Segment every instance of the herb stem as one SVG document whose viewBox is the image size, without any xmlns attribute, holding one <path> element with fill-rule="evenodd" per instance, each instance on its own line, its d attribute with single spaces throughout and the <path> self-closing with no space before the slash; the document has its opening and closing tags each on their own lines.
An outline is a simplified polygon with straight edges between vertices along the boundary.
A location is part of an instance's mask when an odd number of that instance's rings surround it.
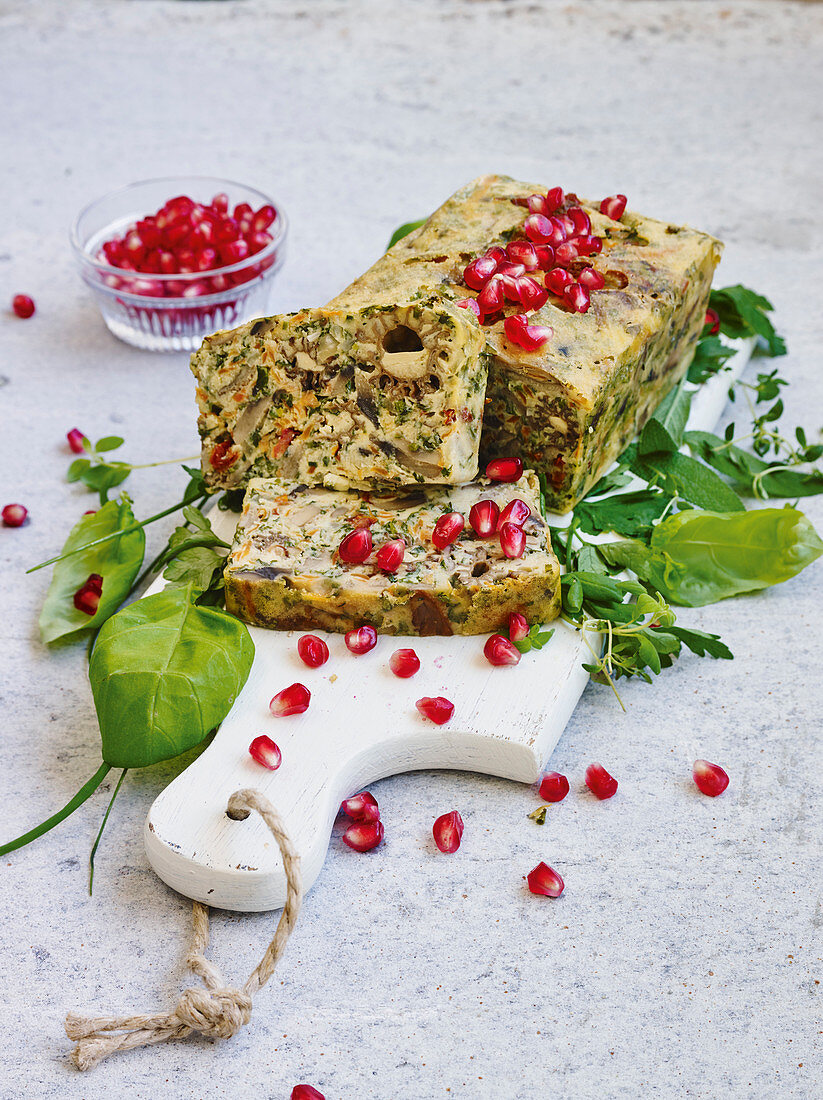
<svg viewBox="0 0 823 1100">
<path fill-rule="evenodd" d="M 16 839 L 0 846 L 0 856 L 24 846 L 49 831 L 66 818 L 88 799 L 98 788 L 110 769 L 110 765 L 104 762 L 97 771 L 80 789 L 62 809 L 34 828 Z"/>
<path fill-rule="evenodd" d="M 127 773 L 128 769 L 123 769 L 107 807 L 89 856 L 89 895 L 92 895 L 94 871 L 94 861 L 97 849 L 113 805 L 125 777 Z"/>
<path fill-rule="evenodd" d="M 147 468 L 151 468 L 171 464 L 181 464 L 185 462 L 190 462 L 199 459 L 200 455 L 188 456 L 182 459 L 172 459 L 142 464 L 129 464 L 131 470 L 135 470 Z"/>
</svg>

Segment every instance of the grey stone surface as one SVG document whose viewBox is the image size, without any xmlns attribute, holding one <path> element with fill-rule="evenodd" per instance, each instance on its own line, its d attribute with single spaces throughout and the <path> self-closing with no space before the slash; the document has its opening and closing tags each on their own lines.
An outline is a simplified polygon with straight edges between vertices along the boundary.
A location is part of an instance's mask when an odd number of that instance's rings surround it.
<svg viewBox="0 0 823 1100">
<path fill-rule="evenodd" d="M 572 778 L 572 792 L 541 829 L 527 820 L 535 792 L 507 782 L 455 773 L 405 775 L 376 786 L 388 834 L 384 849 L 359 857 L 335 841 L 276 978 L 258 998 L 251 1025 L 226 1045 L 190 1041 L 120 1056 L 84 1078 L 70 1066 L 61 1022 L 66 1011 L 154 1011 L 171 1004 L 180 985 L 190 906 L 158 882 L 144 859 L 140 827 L 149 804 L 180 766 L 162 765 L 128 777 L 98 855 L 95 897 L 86 894 L 86 861 L 110 785 L 56 832 L 3 860 L 0 1098 L 284 1098 L 301 1079 L 337 1098 L 727 1097 L 820 1096 L 821 875 L 819 630 L 821 566 L 769 593 L 683 614 L 683 621 L 720 632 L 736 654 L 733 663 L 686 658 L 653 685 L 627 684 L 624 715 L 605 688 L 588 688 L 551 762 Z M 772 297 L 789 346 L 786 424 L 821 422 L 820 198 L 823 19 L 817 5 L 784 3 L 256 2 L 2 2 L 0 300 L 27 290 L 38 302 L 31 322 L 0 314 L 1 497 L 30 507 L 30 525 L 0 532 L 3 596 L 1 793 L 3 838 L 47 817 L 98 767 L 100 747 L 81 646 L 45 653 L 34 625 L 49 577 L 22 570 L 55 551 L 90 497 L 64 482 L 66 429 L 123 434 L 134 462 L 195 453 L 194 399 L 185 357 L 142 354 L 111 338 L 71 266 L 66 230 L 79 206 L 122 182 L 175 172 L 222 174 L 271 190 L 292 216 L 291 254 L 274 290 L 275 309 L 322 302 L 373 260 L 398 222 L 426 213 L 462 182 L 489 169 L 559 183 L 591 196 L 626 191 L 636 209 L 701 226 L 727 241 L 721 281 L 745 281 Z M 270 934 L 276 915 L 215 915 L 213 954 L 231 980 L 245 978 Z M 135 473 L 130 487 L 142 516 L 173 500 L 182 476 L 171 466 Z M 689 763 L 698 754 L 723 763 L 732 777 L 729 791 L 715 802 L 695 793 Z M 443 858 L 428 839 L 433 817 L 457 806 L 467 823 L 462 849 Z M 541 858 L 558 867 L 568 884 L 559 902 L 529 896 L 522 877 Z M 621 780 L 618 797 L 602 805 L 582 791 L 583 770 L 598 758 Z M 820 500 L 805 505 L 820 526 Z"/>
</svg>

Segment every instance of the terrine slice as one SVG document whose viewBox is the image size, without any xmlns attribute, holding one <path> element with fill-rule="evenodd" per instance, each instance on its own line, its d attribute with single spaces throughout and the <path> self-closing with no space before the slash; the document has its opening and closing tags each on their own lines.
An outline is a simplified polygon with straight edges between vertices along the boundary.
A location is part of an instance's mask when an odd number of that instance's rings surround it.
<svg viewBox="0 0 823 1100">
<path fill-rule="evenodd" d="M 474 314 L 433 293 L 406 304 L 388 303 L 355 310 L 310 309 L 298 313 L 264 318 L 208 337 L 190 363 L 197 382 L 203 472 L 209 489 L 236 488 L 255 476 L 275 476 L 338 488 L 467 482 L 476 474 L 487 368 L 483 337 Z"/>
<path fill-rule="evenodd" d="M 505 629 L 510 611 L 522 613 L 530 623 L 544 623 L 559 615 L 559 566 L 551 548 L 549 530 L 541 513 L 539 481 L 529 470 L 515 483 L 502 484 L 483 479 L 469 485 L 377 493 L 338 492 L 277 479 L 255 479 L 249 485 L 234 542 L 224 570 L 227 609 L 252 624 L 282 629 L 322 629 L 341 632 L 368 623 L 382 633 L 422 635 L 476 634 Z M 525 552 L 518 560 L 504 557 L 498 537 L 478 538 L 468 520 L 471 507 L 480 500 L 493 500 L 501 511 L 514 497 L 523 500 L 532 512 L 524 524 Z M 355 529 L 369 527 L 374 550 L 362 565 L 343 562 L 338 551 L 341 541 Z M 458 539 L 443 550 L 435 548 L 431 535 L 439 516 L 459 512 L 467 522 Z M 395 573 L 381 571 L 375 555 L 384 542 L 403 538 L 406 555 Z"/>
<path fill-rule="evenodd" d="M 588 312 L 573 312 L 570 305 L 552 292 L 543 306 L 528 315 L 531 324 L 551 327 L 553 334 L 543 346 L 531 352 L 509 341 L 504 330 L 505 316 L 523 312 L 523 305 L 507 301 L 498 313 L 484 318 L 483 330 L 491 356 L 481 446 L 481 465 L 491 458 L 513 454 L 541 473 L 548 508 L 561 512 L 569 510 L 591 487 L 687 369 L 703 325 L 712 276 L 723 246 L 713 237 L 693 229 L 626 212 L 617 221 L 600 212 L 599 206 L 568 193 L 554 216 L 563 217 L 573 207 L 582 208 L 591 223 L 590 235 L 602 241 L 602 251 L 563 263 L 575 279 L 585 267 L 593 267 L 606 284 L 591 292 Z M 530 194 L 546 194 L 546 186 L 488 175 L 463 187 L 432 215 L 422 228 L 405 238 L 329 304 L 335 308 L 355 308 L 393 296 L 412 295 L 419 286 L 434 286 L 460 300 L 478 295 L 462 281 L 466 265 L 489 249 L 524 237 L 524 224 L 530 210 L 522 205 Z M 545 270 L 531 270 L 526 273 L 542 288 Z"/>
</svg>

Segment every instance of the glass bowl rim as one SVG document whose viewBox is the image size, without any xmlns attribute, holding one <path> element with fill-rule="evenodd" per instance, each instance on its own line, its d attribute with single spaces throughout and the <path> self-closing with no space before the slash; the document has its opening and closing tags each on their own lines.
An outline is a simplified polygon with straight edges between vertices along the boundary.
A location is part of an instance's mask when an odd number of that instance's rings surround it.
<svg viewBox="0 0 823 1100">
<path fill-rule="evenodd" d="M 84 265 L 103 275 L 112 275 L 121 278 L 143 279 L 165 285 L 165 281 L 181 281 L 192 282 L 241 271 L 272 255 L 283 242 L 288 230 L 288 219 L 282 208 L 275 199 L 251 185 L 219 177 L 203 176 L 168 176 L 135 181 L 108 192 L 85 205 L 73 220 L 69 235 L 71 245 L 77 259 Z M 134 272 L 111 265 L 94 257 L 80 241 L 79 228 L 82 219 L 96 207 L 105 201 L 123 195 L 139 187 L 152 184 L 170 183 L 185 180 L 196 182 L 210 181 L 214 184 L 245 189 L 254 192 L 276 211 L 276 217 L 270 228 L 276 227 L 277 231 L 272 240 L 265 248 L 233 264 L 196 272 L 180 273 L 167 273 Z M 211 295 L 203 295 L 196 298 L 170 297 L 154 299 L 167 302 L 180 301 L 191 304 Z M 260 277 L 277 270 L 279 264 L 259 273 Z M 144 301 L 152 296 L 134 295 Z"/>
</svg>

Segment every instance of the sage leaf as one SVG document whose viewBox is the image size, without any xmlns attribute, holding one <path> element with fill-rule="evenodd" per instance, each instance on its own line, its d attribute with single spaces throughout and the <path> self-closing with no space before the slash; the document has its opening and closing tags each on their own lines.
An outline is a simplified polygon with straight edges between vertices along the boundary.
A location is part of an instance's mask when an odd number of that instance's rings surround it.
<svg viewBox="0 0 823 1100">
<path fill-rule="evenodd" d="M 56 563 L 39 622 L 41 637 L 44 644 L 99 628 L 117 609 L 128 594 L 142 563 L 145 546 L 145 534 L 141 527 L 118 537 L 72 554 Z M 95 513 L 82 516 L 70 533 L 63 547 L 62 554 L 74 551 L 97 539 L 125 529 L 135 522 L 129 499 L 124 494 L 120 500 L 107 502 Z M 103 577 L 102 593 L 96 613 L 92 617 L 74 608 L 73 597 L 92 573 Z"/>
<path fill-rule="evenodd" d="M 632 467 L 633 471 L 644 480 L 659 484 L 668 492 L 700 508 L 719 512 L 744 511 L 744 505 L 736 493 L 711 469 L 688 455 L 676 452 L 635 458 Z"/>
<path fill-rule="evenodd" d="M 104 761 L 117 768 L 143 767 L 173 757 L 201 743 L 224 719 L 246 680 L 252 665 L 254 646 L 245 624 L 216 608 L 198 606 L 192 601 L 196 590 L 190 586 L 169 588 L 134 602 L 109 619 L 100 632 L 90 660 L 89 675 L 101 733 Z"/>
</svg>

